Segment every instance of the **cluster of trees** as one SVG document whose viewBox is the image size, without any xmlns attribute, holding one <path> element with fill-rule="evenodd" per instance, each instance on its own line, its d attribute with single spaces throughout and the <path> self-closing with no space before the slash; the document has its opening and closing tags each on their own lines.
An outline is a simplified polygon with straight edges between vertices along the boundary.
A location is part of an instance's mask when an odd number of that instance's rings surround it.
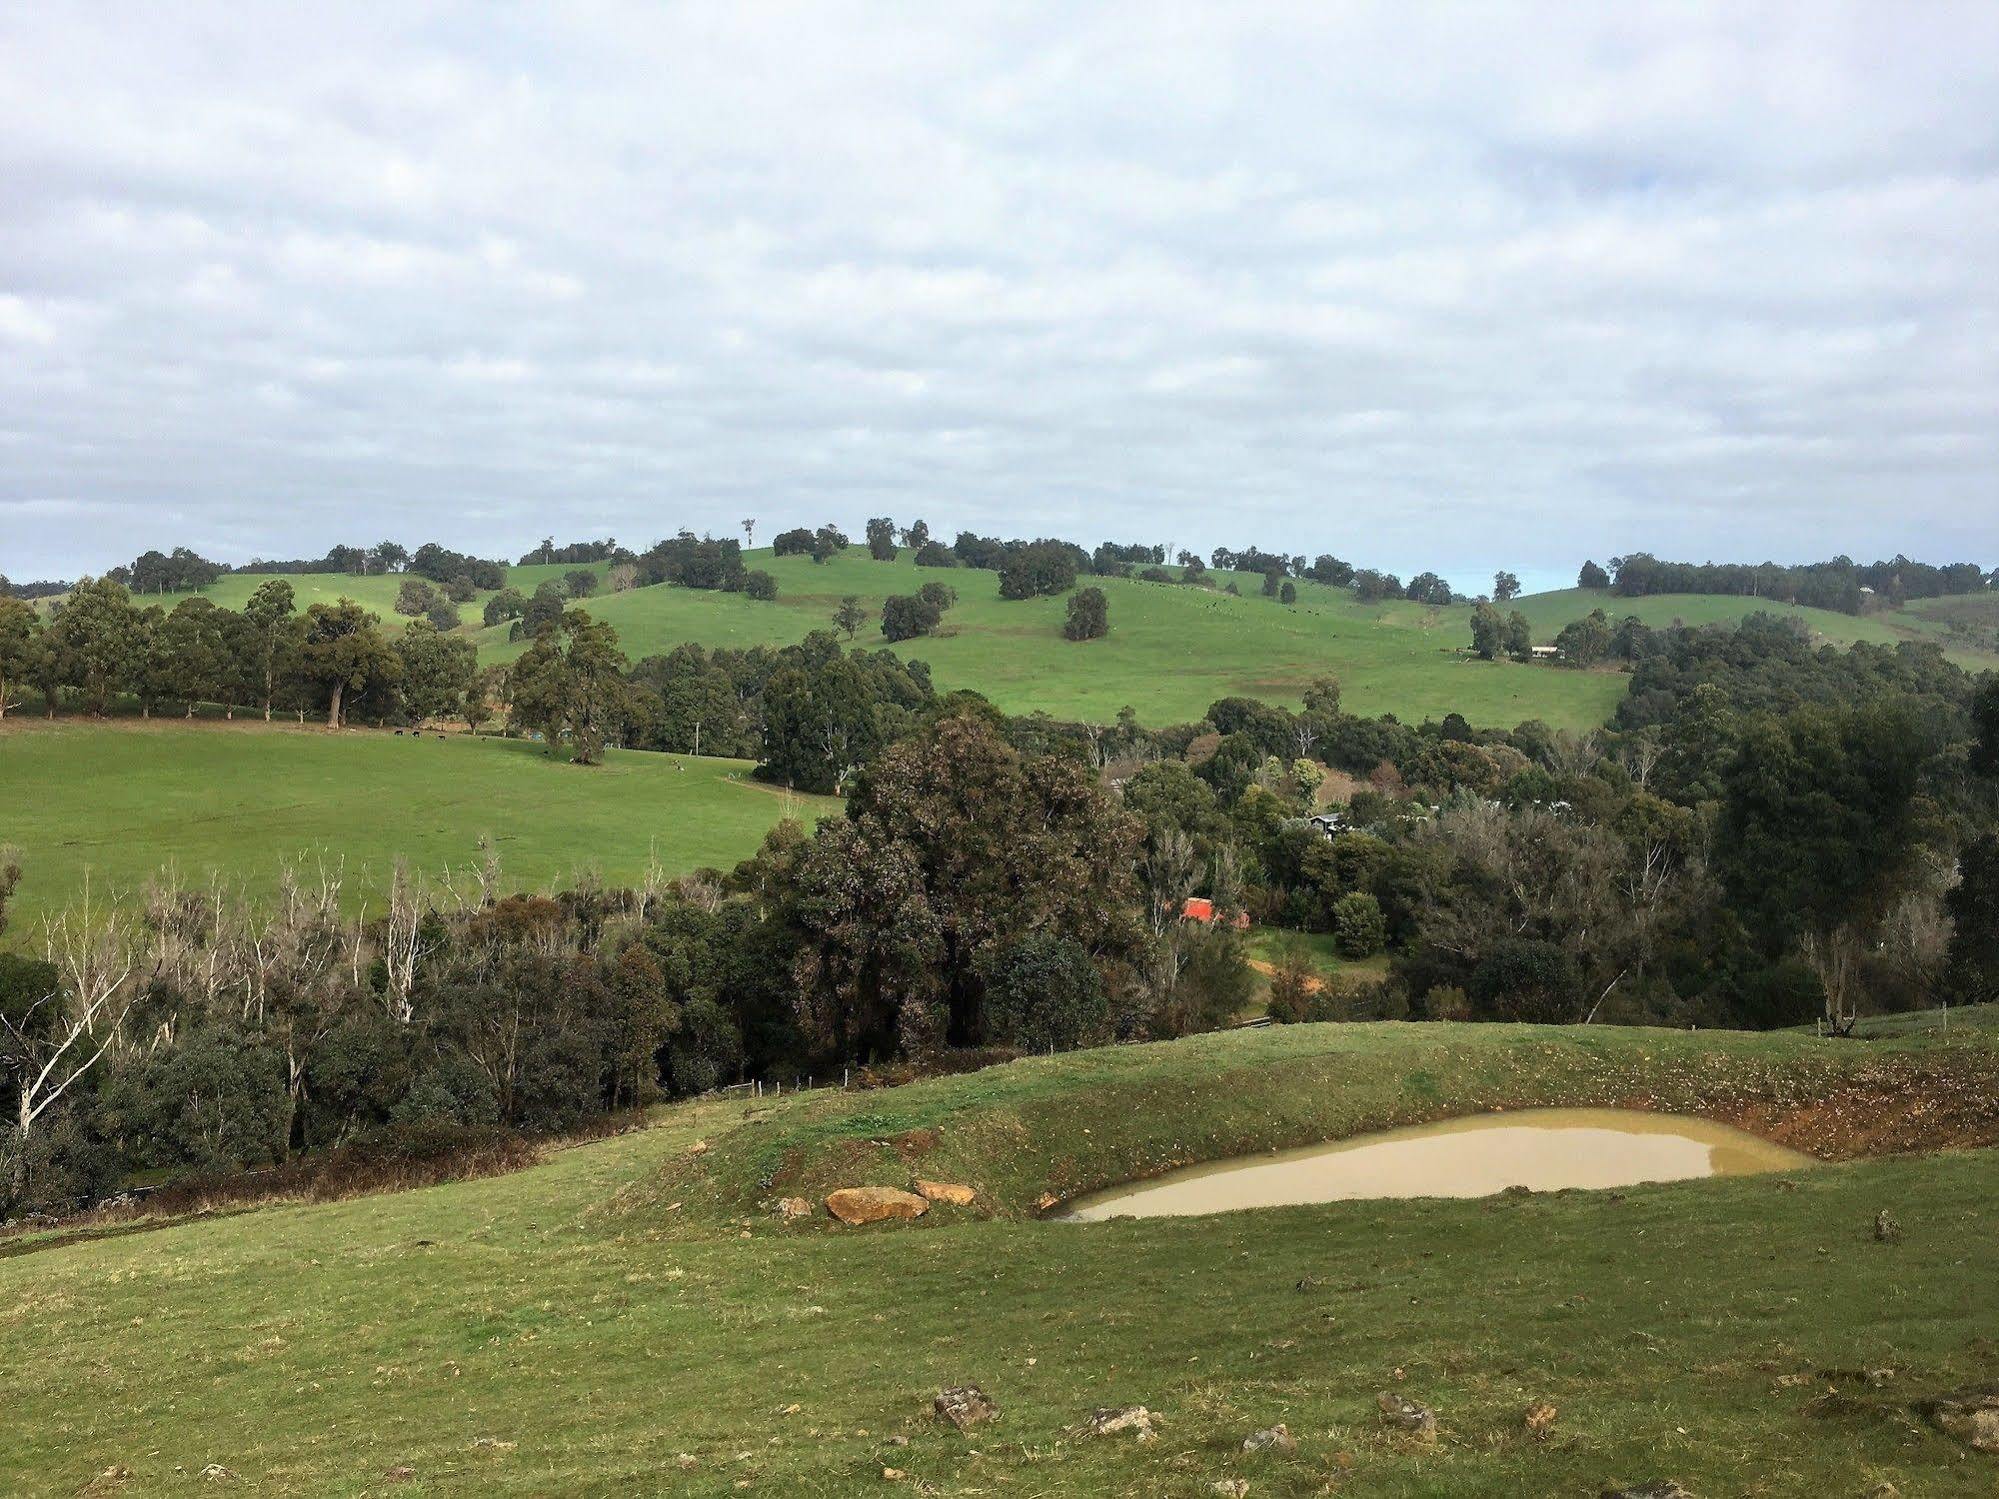
<svg viewBox="0 0 1999 1499">
<path fill-rule="evenodd" d="M 914 595 L 888 597 L 885 601 L 881 613 L 881 633 L 886 640 L 893 643 L 930 634 L 938 627 L 944 613 L 957 602 L 956 591 L 940 580 L 924 583 Z M 835 623 L 847 629 L 851 639 L 854 599 L 850 597 L 843 600 L 834 617 Z"/>
<path fill-rule="evenodd" d="M 1978 592 L 1993 586 L 1996 575 L 1969 561 L 1939 567 L 1913 562 L 1904 557 L 1863 566 L 1846 557 L 1800 566 L 1665 562 L 1643 552 L 1611 560 L 1609 586 L 1620 596 L 1643 596 L 1662 593 L 1700 593 L 1754 597 L 1857 614 L 1869 589 L 1896 605 L 1911 598 Z M 1602 570 L 1586 563 L 1581 587 L 1602 587 Z"/>
<path fill-rule="evenodd" d="M 48 579 L 17 583 L 0 574 L 0 599 L 11 598 L 29 601 L 67 592 L 73 585 L 69 581 Z"/>
<path fill-rule="evenodd" d="M 0 600 L 0 715 L 20 704 L 30 686 L 40 694 L 49 717 L 67 700 L 86 713 L 102 715 L 129 697 L 145 716 L 177 710 L 191 717 L 198 704 L 219 704 L 231 718 L 239 707 L 271 714 L 324 712 L 332 725 L 354 712 L 376 722 L 408 723 L 461 715 L 476 723 L 485 716 L 482 697 L 473 690 L 477 657 L 470 641 L 444 632 L 428 618 L 412 619 L 400 634 L 385 633 L 378 618 L 349 601 L 315 604 L 299 615 L 290 583 L 276 578 L 259 585 L 241 611 L 227 610 L 202 597 L 184 598 L 170 610 L 138 605 L 123 586 L 108 578 L 82 580 L 46 621 L 18 600 Z"/>
<path fill-rule="evenodd" d="M 635 562 L 634 555 L 611 538 L 595 541 L 581 541 L 558 546 L 551 537 L 544 537 L 536 549 L 519 558 L 519 565 L 579 564 L 609 562 Z"/>
<path fill-rule="evenodd" d="M 636 559 L 635 583 L 638 587 L 663 583 L 696 589 L 740 592 L 760 601 L 774 601 L 778 595 L 777 581 L 767 570 L 746 568 L 741 547 L 735 540 L 698 537 L 684 530 L 672 538 L 662 540 Z M 781 556 L 786 550 L 784 536 L 779 538 L 777 550 Z M 815 551 L 815 560 L 826 560 Z M 843 537 L 838 540 L 842 548 L 846 543 Z"/>
<path fill-rule="evenodd" d="M 1977 684 L 1929 645 L 1812 652 L 1795 631 L 1764 618 L 1737 629 L 1659 631 L 1631 689 L 1637 708 L 1618 731 L 1578 738 L 1529 723 L 1509 733 L 1475 731 L 1455 716 L 1416 728 L 1342 714 L 1330 683 L 1316 687 L 1299 713 L 1239 698 L 1213 704 L 1205 724 L 1149 737 L 1147 762 L 1124 780 L 1125 801 L 1233 874 L 1234 886 L 1208 891 L 1281 925 L 1331 932 L 1351 955 L 1388 945 L 1391 979 L 1359 993 L 1291 985 L 1299 1013 L 1774 1026 L 1824 1017 L 1843 1027 L 1860 1008 L 1892 1009 L 1999 993 L 1999 783 L 1999 679 Z M 1341 789 L 1338 832 L 1305 820 L 1329 780 Z"/>
<path fill-rule="evenodd" d="M 227 567 L 204 558 L 186 547 L 175 547 L 170 554 L 151 549 L 141 554 L 128 566 L 113 568 L 106 574 L 138 594 L 151 594 L 195 591 L 206 588 L 229 571 Z"/>
<path fill-rule="evenodd" d="M 816 529 L 796 528 L 780 533 L 773 541 L 773 552 L 775 556 L 796 555 L 809 555 L 815 563 L 822 563 L 846 550 L 851 544 L 848 537 L 836 526 L 829 523 Z"/>
<path fill-rule="evenodd" d="M 1490 660 L 1506 655 L 1523 661 L 1531 658 L 1532 650 L 1531 626 L 1525 615 L 1516 610 L 1503 615 L 1494 603 L 1482 601 L 1474 605 L 1471 617 L 1472 652 L 1483 659 Z"/>
<path fill-rule="evenodd" d="M 898 660 L 890 651 L 844 650 L 833 631 L 815 631 L 795 646 L 712 650 L 693 643 L 639 661 L 626 676 L 624 743 L 635 748 L 756 759 L 765 778 L 802 791 L 830 794 L 844 789 L 859 766 L 906 733 L 937 701 L 926 665 Z"/>
<path fill-rule="evenodd" d="M 51 923 L 40 955 L 0 954 L 0 1082 L 12 1105 L 0 1130 L 0 1217 L 87 1201 L 133 1173 L 207 1173 L 257 1167 L 394 1128 L 492 1126 L 555 1130 L 603 1112 L 756 1076 L 830 1075 L 846 1064 L 928 1058 L 946 1047 L 1024 1050 L 1168 1037 L 1224 1022 L 1247 999 L 1252 981 L 1240 935 L 1154 921 L 1161 893 L 1147 872 L 1146 829 L 1079 756 L 1017 747 L 999 714 L 968 702 L 930 715 L 872 759 L 840 817 L 809 834 L 786 822 L 737 870 L 629 891 L 583 887 L 548 895 L 505 894 L 495 864 L 431 888 L 399 869 L 385 901 L 359 921 L 345 917 L 336 880 L 288 878 L 278 900 L 252 908 L 219 889 L 154 888 L 141 900 Z"/>
</svg>

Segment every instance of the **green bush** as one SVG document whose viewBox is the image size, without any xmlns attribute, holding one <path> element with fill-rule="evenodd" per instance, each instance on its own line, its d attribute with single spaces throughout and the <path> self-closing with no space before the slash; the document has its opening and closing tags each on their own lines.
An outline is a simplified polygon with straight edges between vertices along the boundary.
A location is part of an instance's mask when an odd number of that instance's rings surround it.
<svg viewBox="0 0 1999 1499">
<path fill-rule="evenodd" d="M 1336 948 L 1344 958 L 1359 960 L 1379 954 L 1386 946 L 1387 924 L 1376 896 L 1363 892 L 1354 892 L 1341 898 L 1332 908 Z"/>
</svg>

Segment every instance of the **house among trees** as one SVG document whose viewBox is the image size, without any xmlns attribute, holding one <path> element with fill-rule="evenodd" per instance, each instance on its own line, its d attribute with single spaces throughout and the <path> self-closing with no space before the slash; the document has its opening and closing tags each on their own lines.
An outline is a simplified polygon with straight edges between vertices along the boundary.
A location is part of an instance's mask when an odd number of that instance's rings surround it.
<svg viewBox="0 0 1999 1499">
<path fill-rule="evenodd" d="M 1191 897 L 1185 901 L 1181 915 L 1183 921 L 1191 921 L 1203 924 L 1213 924 L 1218 918 L 1213 901 L 1207 898 Z M 1230 917 L 1223 917 L 1238 930 L 1247 929 L 1250 923 L 1247 911 L 1237 911 Z"/>
</svg>

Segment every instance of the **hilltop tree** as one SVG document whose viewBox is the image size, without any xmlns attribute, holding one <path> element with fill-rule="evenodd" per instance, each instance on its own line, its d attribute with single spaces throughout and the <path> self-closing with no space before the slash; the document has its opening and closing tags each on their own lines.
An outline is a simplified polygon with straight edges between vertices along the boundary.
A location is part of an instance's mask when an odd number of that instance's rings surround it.
<svg viewBox="0 0 1999 1499">
<path fill-rule="evenodd" d="M 891 518 L 877 517 L 867 520 L 865 530 L 866 542 L 871 558 L 877 561 L 886 562 L 895 560 L 898 550 L 895 538 L 896 529 Z"/>
<path fill-rule="evenodd" d="M 541 732 L 552 751 L 557 744 L 568 743 L 573 764 L 601 764 L 607 739 L 621 730 L 628 711 L 629 689 L 623 677 L 627 664 L 611 625 L 593 620 L 586 611 L 571 608 L 562 615 L 559 625 L 546 625 L 527 652 L 514 664 L 511 674 L 511 719 L 516 725 Z"/>
<path fill-rule="evenodd" d="M 848 537 L 831 523 L 820 527 L 812 533 L 809 550 L 814 563 L 823 563 L 846 549 L 850 545 Z"/>
<path fill-rule="evenodd" d="M 927 523 L 919 518 L 901 532 L 902 544 L 913 551 L 921 551 L 930 541 L 930 532 Z"/>
<path fill-rule="evenodd" d="M 39 621 L 33 606 L 0 593 L 0 718 L 21 701 L 21 691 L 30 674 L 32 661 L 39 644 Z"/>
<path fill-rule="evenodd" d="M 363 692 L 371 683 L 392 682 L 398 669 L 397 658 L 378 630 L 379 618 L 344 597 L 334 604 L 316 603 L 307 608 L 301 654 L 305 675 L 328 693 L 327 725 L 333 728 L 341 727 L 346 694 Z"/>
<path fill-rule="evenodd" d="M 1578 578 L 1578 587 L 1582 589 L 1603 590 L 1609 589 L 1612 581 L 1608 572 L 1593 560 L 1586 560 L 1580 570 Z"/>
<path fill-rule="evenodd" d="M 1503 570 L 1495 573 L 1492 594 L 1495 602 L 1508 602 L 1518 596 L 1521 590 L 1519 579 L 1512 572 Z"/>
</svg>

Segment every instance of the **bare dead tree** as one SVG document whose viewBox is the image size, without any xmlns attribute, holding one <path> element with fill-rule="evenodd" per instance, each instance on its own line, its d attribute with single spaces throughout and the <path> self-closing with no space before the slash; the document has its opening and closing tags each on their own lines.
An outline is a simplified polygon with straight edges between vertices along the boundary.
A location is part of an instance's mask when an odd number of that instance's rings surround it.
<svg viewBox="0 0 1999 1499">
<path fill-rule="evenodd" d="M 385 1001 L 390 1016 L 405 1025 L 415 1018 L 412 995 L 416 967 L 432 946 L 424 932 L 427 906 L 420 883 L 411 875 L 406 861 L 398 859 L 394 865 L 388 899 L 388 910 L 382 925 L 380 947 L 387 978 Z"/>
<path fill-rule="evenodd" d="M 15 1196 L 25 1189 L 30 1144 L 38 1121 L 114 1048 L 139 989 L 130 982 L 137 964 L 132 938 L 122 915 L 94 910 L 88 876 L 79 908 L 54 918 L 45 929 L 45 956 L 58 975 L 58 983 L 16 1016 L 0 1015 L 19 1060 L 12 1132 L 15 1137 L 12 1190 Z"/>
</svg>

